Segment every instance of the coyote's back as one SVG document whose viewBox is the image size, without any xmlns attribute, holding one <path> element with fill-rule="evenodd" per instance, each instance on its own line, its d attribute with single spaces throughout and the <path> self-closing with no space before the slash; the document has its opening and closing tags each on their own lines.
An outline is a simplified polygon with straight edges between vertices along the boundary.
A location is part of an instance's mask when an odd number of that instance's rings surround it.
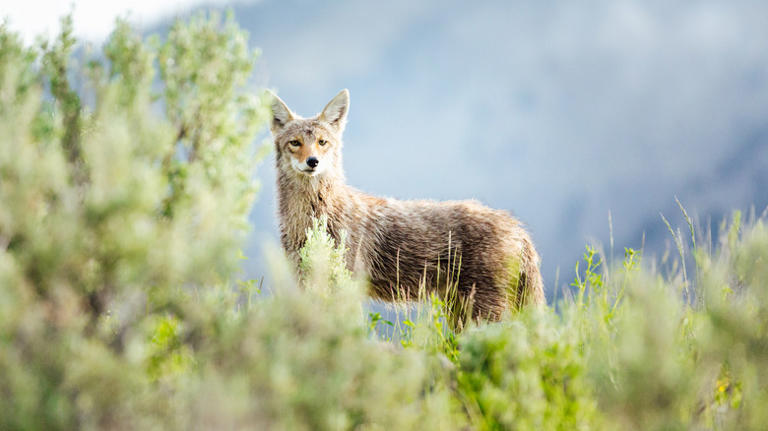
<svg viewBox="0 0 768 431">
<path fill-rule="evenodd" d="M 435 291 L 451 299 L 453 318 L 459 321 L 464 315 L 496 320 L 508 309 L 516 309 L 527 304 L 541 304 L 545 302 L 539 266 L 539 257 L 528 234 L 518 221 L 505 212 L 487 208 L 474 201 L 405 201 L 372 197 L 346 185 L 342 168 L 341 141 L 349 107 L 349 94 L 344 89 L 317 116 L 307 119 L 297 116 L 274 94 L 272 132 L 275 139 L 279 213 L 282 245 L 295 261 L 314 217 L 327 216 L 329 233 L 338 241 L 342 231 L 346 231 L 348 244 L 347 265 L 352 271 L 365 274 L 370 282 L 372 295 L 385 300 L 416 299 L 422 289 Z"/>
</svg>

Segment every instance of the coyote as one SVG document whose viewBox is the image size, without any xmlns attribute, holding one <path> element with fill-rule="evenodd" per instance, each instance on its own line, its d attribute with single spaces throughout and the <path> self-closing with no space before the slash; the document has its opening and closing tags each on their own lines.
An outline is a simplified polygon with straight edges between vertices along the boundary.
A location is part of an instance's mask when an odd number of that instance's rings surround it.
<svg viewBox="0 0 768 431">
<path fill-rule="evenodd" d="M 502 211 L 490 209 L 473 200 L 440 202 L 426 200 L 406 201 L 370 196 L 347 185 L 342 167 L 342 137 L 349 109 L 349 92 L 345 89 L 335 96 L 316 117 L 303 118 L 292 112 L 280 98 L 270 92 L 273 117 L 271 126 L 276 152 L 278 203 L 282 245 L 289 257 L 296 261 L 313 218 L 326 216 L 328 233 L 338 242 L 343 231 L 347 234 L 347 267 L 354 273 L 364 275 L 370 284 L 370 295 L 381 300 L 415 299 L 424 290 L 446 296 L 450 283 L 456 299 L 450 309 L 451 319 L 461 323 L 466 318 L 498 320 L 507 309 L 518 309 L 523 305 L 545 303 L 538 256 L 530 237 L 519 221 Z"/>
</svg>

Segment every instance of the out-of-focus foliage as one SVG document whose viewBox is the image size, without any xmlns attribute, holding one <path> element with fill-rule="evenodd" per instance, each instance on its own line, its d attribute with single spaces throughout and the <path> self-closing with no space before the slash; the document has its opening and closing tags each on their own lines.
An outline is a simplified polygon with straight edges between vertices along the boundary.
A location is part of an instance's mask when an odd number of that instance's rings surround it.
<svg viewBox="0 0 768 431">
<path fill-rule="evenodd" d="M 98 56 L 75 50 L 71 20 L 63 19 L 62 32 L 54 42 L 29 49 L 5 25 L 0 30 L 0 370 L 0 428 L 77 428 L 152 424 L 153 411 L 162 412 L 166 403 L 150 378 L 165 371 L 182 371 L 196 365 L 190 349 L 174 332 L 184 329 L 198 330 L 194 308 L 185 302 L 195 289 L 227 280 L 238 265 L 239 247 L 247 228 L 247 216 L 256 191 L 252 176 L 258 158 L 252 141 L 268 115 L 259 99 L 243 91 L 256 55 L 247 46 L 245 34 L 228 18 L 199 16 L 173 26 L 164 41 L 144 39 L 121 21 Z"/>
<path fill-rule="evenodd" d="M 251 141 L 267 115 L 260 100 L 243 92 L 254 57 L 242 32 L 227 18 L 199 16 L 176 24 L 164 39 L 144 40 L 121 22 L 98 58 L 76 52 L 68 21 L 56 42 L 28 49 L 5 26 L 0 31 L 0 429 L 603 429 L 761 429 L 768 420 L 768 231 L 762 219 L 724 224 L 717 245 L 674 237 L 679 254 L 691 251 L 688 268 L 659 273 L 630 248 L 618 263 L 588 247 L 569 296 L 552 308 L 528 309 L 494 324 L 473 325 L 456 334 L 446 322 L 446 305 L 452 298 L 425 297 L 419 306 L 391 321 L 364 309 L 364 283 L 345 270 L 345 243 L 335 244 L 320 219 L 309 232 L 297 275 L 276 258 L 272 295 L 259 295 L 260 283 L 237 279 L 239 249 L 255 189 L 251 177 L 257 157 Z"/>
</svg>

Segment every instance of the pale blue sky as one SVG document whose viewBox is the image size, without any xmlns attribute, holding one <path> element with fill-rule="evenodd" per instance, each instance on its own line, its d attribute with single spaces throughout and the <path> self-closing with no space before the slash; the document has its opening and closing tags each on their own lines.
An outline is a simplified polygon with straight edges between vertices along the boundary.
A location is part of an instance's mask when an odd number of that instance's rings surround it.
<svg viewBox="0 0 768 431">
<path fill-rule="evenodd" d="M 662 212 L 675 224 L 683 222 L 673 198 L 677 195 L 693 214 L 718 220 L 732 209 L 768 206 L 768 24 L 768 3 L 761 1 L 638 1 L 616 0 L 575 2 L 541 1 L 353 1 L 267 0 L 234 4 L 236 19 L 251 33 L 251 44 L 264 52 L 253 78 L 253 87 L 270 86 L 296 111 L 310 116 L 342 88 L 350 88 L 352 104 L 345 140 L 345 163 L 349 183 L 368 192 L 400 198 L 475 199 L 510 211 L 527 223 L 541 252 L 547 288 L 552 290 L 557 266 L 561 268 L 560 282 L 567 282 L 588 238 L 608 243 L 608 211 L 612 211 L 616 248 L 638 247 L 645 231 L 650 253 L 659 253 L 670 238 L 658 214 Z M 255 229 L 248 251 L 256 263 L 248 268 L 249 276 L 261 275 L 260 248 L 265 239 L 276 242 L 272 158 L 258 169 L 264 188 L 252 216 Z M 76 4 L 76 29 L 97 41 L 118 9 L 81 1 Z M 135 2 L 133 16 L 148 28 L 205 2 Z M 33 21 L 26 10 L 49 10 L 43 1 L 25 2 L 25 9 L 0 1 L 0 10 L 28 32 L 40 27 L 50 12 Z"/>
<path fill-rule="evenodd" d="M 670 237 L 658 214 L 662 211 L 674 223 L 683 223 L 673 198 L 677 195 L 693 214 L 718 220 L 733 208 L 765 207 L 768 203 L 768 30 L 768 4 L 761 2 L 668 1 L 512 2 L 391 1 L 385 6 L 353 1 L 317 2 L 268 2 L 236 8 L 238 20 L 251 31 L 253 43 L 264 50 L 257 80 L 275 89 L 291 107 L 304 114 L 316 113 L 340 88 L 350 88 L 352 104 L 345 142 L 345 160 L 349 183 L 370 192 L 401 198 L 478 199 L 492 206 L 510 210 L 529 225 L 542 253 L 548 286 L 552 287 L 556 267 L 561 266 L 561 282 L 572 279 L 572 268 L 590 237 L 608 243 L 608 210 L 612 212 L 616 248 L 638 247 L 645 231 L 650 253 L 658 253 Z M 256 225 L 270 232 L 273 219 L 272 169 L 262 169 L 266 190 L 253 216 Z"/>
</svg>

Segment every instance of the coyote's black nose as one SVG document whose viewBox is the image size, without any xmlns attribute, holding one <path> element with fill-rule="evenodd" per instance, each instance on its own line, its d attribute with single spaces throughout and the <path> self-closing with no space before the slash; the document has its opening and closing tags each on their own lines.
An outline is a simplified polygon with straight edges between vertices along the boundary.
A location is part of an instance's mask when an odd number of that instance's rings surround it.
<svg viewBox="0 0 768 431">
<path fill-rule="evenodd" d="M 318 166 L 319 162 L 319 161 L 316 157 L 312 156 L 312 157 L 307 158 L 306 162 L 307 164 L 310 168 L 314 168 Z"/>
</svg>

